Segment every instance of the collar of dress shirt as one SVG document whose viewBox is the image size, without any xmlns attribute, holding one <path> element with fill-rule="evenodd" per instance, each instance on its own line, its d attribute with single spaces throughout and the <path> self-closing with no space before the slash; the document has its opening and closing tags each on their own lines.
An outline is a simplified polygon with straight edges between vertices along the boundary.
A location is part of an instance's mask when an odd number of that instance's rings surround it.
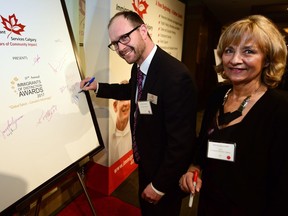
<svg viewBox="0 0 288 216">
<path fill-rule="evenodd" d="M 157 47 L 155 44 L 152 50 L 148 56 L 140 66 L 140 69 L 142 72 L 143 73 L 147 76 L 148 70 L 153 57 L 154 57 L 155 53 L 157 49 Z"/>
</svg>

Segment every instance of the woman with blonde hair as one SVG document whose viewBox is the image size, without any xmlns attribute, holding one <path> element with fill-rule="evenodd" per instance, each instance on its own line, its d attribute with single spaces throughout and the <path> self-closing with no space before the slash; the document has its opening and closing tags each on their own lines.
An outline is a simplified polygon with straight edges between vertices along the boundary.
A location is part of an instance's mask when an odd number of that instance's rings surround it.
<svg viewBox="0 0 288 216">
<path fill-rule="evenodd" d="M 207 105 L 203 119 L 200 133 L 198 139 L 198 150 L 193 158 L 193 163 L 179 181 L 180 187 L 183 191 L 191 193 L 200 192 L 198 211 L 199 216 L 219 215 L 224 216 L 239 216 L 288 215 L 288 201 L 287 197 L 288 191 L 288 159 L 287 155 L 288 149 L 287 139 L 288 131 L 288 93 L 275 89 L 281 80 L 285 70 L 287 55 L 287 48 L 284 38 L 274 24 L 268 19 L 260 15 L 253 15 L 233 23 L 225 29 L 219 40 L 217 52 L 222 61 L 216 67 L 216 71 L 222 75 L 227 84 L 220 86 L 212 95 Z M 201 178 L 197 179 L 196 189 L 192 182 L 195 171 L 201 172 Z"/>
</svg>

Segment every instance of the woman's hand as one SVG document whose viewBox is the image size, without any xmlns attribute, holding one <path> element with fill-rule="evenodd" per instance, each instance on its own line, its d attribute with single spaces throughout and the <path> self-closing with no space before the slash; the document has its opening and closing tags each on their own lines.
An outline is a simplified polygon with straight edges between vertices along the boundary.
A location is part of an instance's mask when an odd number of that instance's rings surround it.
<svg viewBox="0 0 288 216">
<path fill-rule="evenodd" d="M 193 183 L 193 178 L 195 174 L 195 170 L 196 171 L 199 173 L 200 173 L 199 169 L 197 167 L 191 166 L 190 167 L 187 172 L 183 175 L 182 176 L 179 181 L 179 186 L 181 189 L 183 191 L 187 193 L 195 193 L 195 189 L 198 193 L 199 192 L 202 186 L 202 181 L 200 177 L 198 175 L 196 182 L 196 189 Z"/>
</svg>

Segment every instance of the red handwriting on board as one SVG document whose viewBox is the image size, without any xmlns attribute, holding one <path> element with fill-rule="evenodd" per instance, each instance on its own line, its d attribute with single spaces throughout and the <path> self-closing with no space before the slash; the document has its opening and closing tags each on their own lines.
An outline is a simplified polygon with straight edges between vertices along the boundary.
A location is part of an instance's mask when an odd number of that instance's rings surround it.
<svg viewBox="0 0 288 216">
<path fill-rule="evenodd" d="M 47 110 L 42 112 L 41 116 L 39 117 L 38 124 L 40 124 L 45 121 L 49 122 L 50 121 L 57 110 L 57 107 L 58 106 L 54 105 L 49 109 Z"/>
<path fill-rule="evenodd" d="M 18 126 L 18 124 L 19 120 L 23 118 L 23 116 L 21 116 L 16 118 L 12 117 L 11 119 L 7 120 L 7 124 L 5 126 L 3 130 L 1 130 L 2 135 L 4 139 L 7 137 L 12 135 L 15 130 L 17 130 Z"/>
<path fill-rule="evenodd" d="M 21 35 L 21 32 L 24 32 L 25 25 L 24 25 L 20 23 L 18 23 L 18 19 L 16 18 L 15 14 L 8 16 L 8 19 L 4 18 L 5 17 L 1 16 L 2 22 L 1 22 L 6 30 L 10 31 L 10 34 L 6 37 L 8 38 L 12 32 L 13 33 L 14 33 L 18 35 Z"/>
<path fill-rule="evenodd" d="M 34 59 L 34 65 L 37 63 L 39 63 L 40 59 L 39 55 L 37 54 L 36 58 L 35 56 Z"/>
<path fill-rule="evenodd" d="M 66 55 L 68 54 L 64 54 L 64 56 L 58 61 L 56 61 L 56 62 L 52 64 L 53 63 L 48 63 L 52 70 L 56 73 L 60 72 L 62 70 L 63 64 L 64 66 L 66 59 Z"/>
</svg>

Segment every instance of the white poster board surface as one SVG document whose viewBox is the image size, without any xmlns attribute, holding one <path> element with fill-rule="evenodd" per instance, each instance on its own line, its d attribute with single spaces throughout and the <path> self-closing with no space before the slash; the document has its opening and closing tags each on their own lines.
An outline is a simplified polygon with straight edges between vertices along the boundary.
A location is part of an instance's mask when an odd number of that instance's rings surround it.
<svg viewBox="0 0 288 216">
<path fill-rule="evenodd" d="M 1 101 L 0 112 L 0 212 L 50 179 L 69 166 L 103 146 L 95 116 L 90 107 L 90 98 L 83 93 L 78 93 L 81 78 L 78 67 L 63 10 L 61 0 L 25 0 L 12 0 L 8 1 L 0 0 L 0 50 L 1 86 L 0 97 Z"/>
</svg>

